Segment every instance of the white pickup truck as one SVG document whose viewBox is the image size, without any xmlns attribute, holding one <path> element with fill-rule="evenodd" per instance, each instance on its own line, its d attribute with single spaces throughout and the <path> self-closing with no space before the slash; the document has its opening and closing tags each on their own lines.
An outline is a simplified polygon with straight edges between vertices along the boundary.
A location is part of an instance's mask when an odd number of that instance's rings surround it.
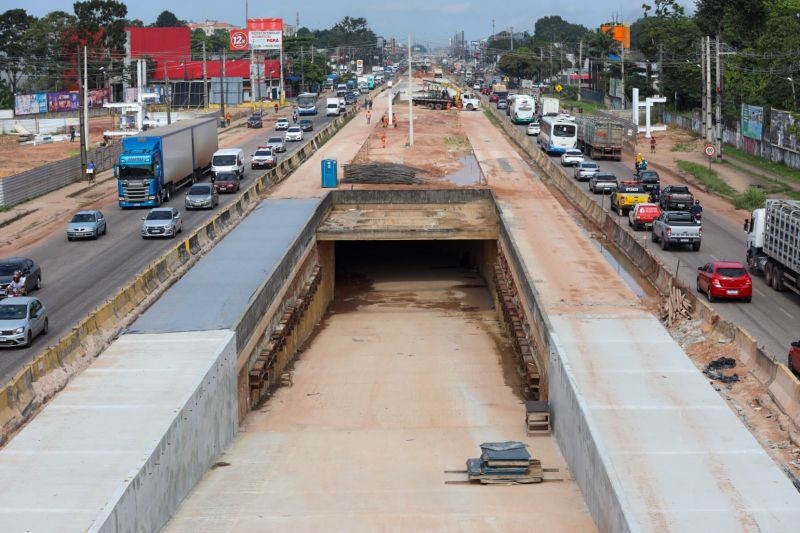
<svg viewBox="0 0 800 533">
<path fill-rule="evenodd" d="M 691 245 L 693 251 L 699 251 L 701 246 L 702 238 L 702 226 L 700 222 L 695 221 L 691 213 L 687 211 L 665 211 L 658 217 L 653 222 L 651 237 L 652 242 L 660 242 L 663 250 L 667 250 L 672 245 Z"/>
</svg>

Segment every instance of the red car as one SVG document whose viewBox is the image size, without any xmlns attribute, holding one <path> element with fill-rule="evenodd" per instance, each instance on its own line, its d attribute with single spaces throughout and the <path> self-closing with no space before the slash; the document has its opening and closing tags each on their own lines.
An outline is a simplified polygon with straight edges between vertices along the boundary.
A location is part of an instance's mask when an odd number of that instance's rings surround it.
<svg viewBox="0 0 800 533">
<path fill-rule="evenodd" d="M 493 103 L 497 103 L 495 102 L 499 101 L 499 95 L 494 93 L 492 94 L 491 94 L 489 98 L 489 102 Z"/>
<path fill-rule="evenodd" d="M 636 230 L 652 227 L 653 221 L 661 215 L 661 210 L 657 204 L 653 203 L 638 203 L 628 213 L 628 222 L 630 226 Z"/>
<path fill-rule="evenodd" d="M 240 187 L 240 181 L 238 175 L 234 172 L 221 172 L 216 174 L 214 181 L 214 186 L 218 193 L 223 193 L 227 192 L 232 193 L 239 191 Z"/>
<path fill-rule="evenodd" d="M 752 281 L 745 266 L 738 262 L 720 261 L 706 263 L 703 267 L 698 267 L 697 284 L 697 291 L 705 293 L 709 302 L 713 301 L 718 298 L 723 299 L 743 299 L 746 303 L 751 301 L 753 292 Z"/>
</svg>

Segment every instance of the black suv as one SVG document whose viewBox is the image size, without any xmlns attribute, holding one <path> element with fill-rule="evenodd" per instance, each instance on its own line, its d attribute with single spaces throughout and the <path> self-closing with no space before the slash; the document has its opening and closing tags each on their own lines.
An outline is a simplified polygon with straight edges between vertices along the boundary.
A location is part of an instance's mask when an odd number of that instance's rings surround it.
<svg viewBox="0 0 800 533">
<path fill-rule="evenodd" d="M 247 124 L 247 128 L 262 128 L 263 126 L 262 115 L 259 113 L 253 113 L 248 119 Z"/>
</svg>

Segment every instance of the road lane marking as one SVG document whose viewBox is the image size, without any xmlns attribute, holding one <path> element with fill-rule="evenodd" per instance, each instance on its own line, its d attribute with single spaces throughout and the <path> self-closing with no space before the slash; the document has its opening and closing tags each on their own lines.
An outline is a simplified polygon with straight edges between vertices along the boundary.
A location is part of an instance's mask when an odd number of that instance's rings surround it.
<svg viewBox="0 0 800 533">
<path fill-rule="evenodd" d="M 778 306 L 778 309 L 791 319 L 794 319 L 794 317 L 780 306 Z"/>
<path fill-rule="evenodd" d="M 719 261 L 715 256 L 710 254 L 710 256 L 715 262 L 718 261 Z"/>
<path fill-rule="evenodd" d="M 763 297 L 765 296 L 765 293 L 764 293 L 759 290 L 755 288 L 754 287 L 755 292 L 759 295 Z"/>
</svg>

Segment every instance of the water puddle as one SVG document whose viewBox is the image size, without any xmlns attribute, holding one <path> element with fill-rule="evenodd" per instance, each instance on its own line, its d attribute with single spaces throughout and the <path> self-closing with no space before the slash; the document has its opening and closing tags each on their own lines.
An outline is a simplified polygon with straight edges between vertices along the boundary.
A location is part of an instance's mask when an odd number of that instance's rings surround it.
<svg viewBox="0 0 800 533">
<path fill-rule="evenodd" d="M 457 185 L 477 185 L 481 183 L 481 173 L 479 165 L 473 154 L 467 154 L 458 158 L 458 162 L 462 164 L 462 168 L 455 172 L 445 175 L 444 178 Z"/>
</svg>

